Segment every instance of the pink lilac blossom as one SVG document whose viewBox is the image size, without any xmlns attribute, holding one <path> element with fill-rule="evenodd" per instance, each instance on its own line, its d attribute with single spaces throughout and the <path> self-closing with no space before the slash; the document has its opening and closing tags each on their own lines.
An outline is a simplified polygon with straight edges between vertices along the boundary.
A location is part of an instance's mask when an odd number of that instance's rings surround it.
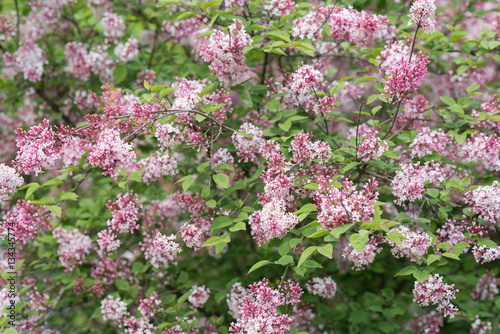
<svg viewBox="0 0 500 334">
<path fill-rule="evenodd" d="M 198 103 L 202 100 L 199 96 L 204 86 L 209 83 L 204 81 L 198 80 L 188 80 L 184 78 L 175 78 L 177 79 L 172 86 L 177 89 L 174 92 L 175 101 L 172 106 L 173 109 L 191 110 L 197 108 Z M 185 115 L 181 114 L 181 116 L 192 117 L 191 113 Z"/>
<path fill-rule="evenodd" d="M 331 96 L 326 96 L 322 98 L 314 104 L 313 109 L 313 110 L 316 115 L 320 115 L 325 116 L 331 113 L 335 108 L 335 103 L 338 99 L 334 96 L 329 95 Z"/>
<path fill-rule="evenodd" d="M 153 242 L 153 246 L 156 252 L 160 253 L 164 257 L 168 259 L 168 261 L 175 264 L 175 259 L 177 258 L 177 254 L 181 252 L 182 250 L 180 246 L 176 241 L 176 236 L 172 234 L 168 237 L 158 232 L 155 237 Z"/>
<path fill-rule="evenodd" d="M 262 210 L 254 212 L 249 219 L 249 223 L 251 227 L 251 232 L 252 236 L 257 242 L 259 246 L 268 241 L 275 238 L 283 238 L 289 230 L 293 228 L 299 222 L 298 217 L 288 212 L 287 214 L 284 200 L 274 198 L 265 204 Z"/>
<path fill-rule="evenodd" d="M 488 248 L 485 246 L 481 246 L 475 245 L 472 250 L 475 260 L 478 263 L 483 264 L 487 263 L 500 259 L 500 247 L 494 248 Z"/>
<path fill-rule="evenodd" d="M 493 300 L 499 293 L 500 282 L 500 278 L 495 277 L 495 275 L 492 270 L 487 270 L 485 274 L 480 277 L 472 293 L 471 292 L 471 297 L 475 299 L 486 300 Z"/>
<path fill-rule="evenodd" d="M 405 61 L 409 61 L 410 52 L 410 48 L 411 40 L 407 39 L 395 41 L 390 39 L 385 46 L 384 49 L 377 58 L 382 76 L 384 76 L 390 73 L 396 69 L 398 64 Z"/>
<path fill-rule="evenodd" d="M 435 14 L 436 8 L 434 0 L 415 0 L 410 8 L 410 12 L 408 16 L 410 19 L 407 25 L 415 24 L 418 26 L 422 27 L 427 34 L 430 34 L 434 32 L 436 23 Z"/>
<path fill-rule="evenodd" d="M 126 318 L 123 320 L 124 328 L 125 326 L 124 332 L 127 334 L 153 334 L 155 328 L 153 324 L 149 323 L 148 319 L 144 318 L 137 318 L 133 316 L 132 317 Z"/>
<path fill-rule="evenodd" d="M 26 174 L 34 173 L 36 175 L 41 174 L 43 169 L 49 169 L 54 167 L 57 161 L 61 156 L 61 146 L 66 139 L 65 130 L 62 126 L 61 131 L 56 133 L 50 125 L 48 120 L 44 119 L 42 124 L 32 127 L 27 131 L 20 128 L 14 132 L 19 136 L 16 140 L 16 144 L 19 149 L 14 164 L 16 169 Z"/>
<path fill-rule="evenodd" d="M 88 138 L 71 137 L 70 139 L 66 140 L 62 147 L 62 162 L 64 167 L 72 167 L 77 166 L 80 160 L 87 150 L 89 143 Z"/>
<path fill-rule="evenodd" d="M 224 3 L 227 8 L 242 7 L 244 6 L 245 2 L 245 0 L 224 0 Z"/>
<path fill-rule="evenodd" d="M 239 132 L 244 132 L 252 137 L 248 138 L 237 133 L 232 134 L 232 139 L 237 152 L 236 154 L 240 157 L 239 162 L 246 162 L 250 161 L 256 163 L 258 153 L 261 147 L 265 141 L 263 138 L 263 130 L 249 123 L 245 123 L 240 127 Z"/>
<path fill-rule="evenodd" d="M 392 72 L 390 77 L 385 80 L 385 84 L 383 96 L 389 100 L 404 101 L 408 101 L 409 95 L 417 92 L 417 90 L 422 84 L 424 78 L 427 72 L 427 66 L 430 62 L 428 57 L 420 57 L 410 65 L 407 60 L 401 61 Z"/>
<path fill-rule="evenodd" d="M 203 306 L 207 301 L 210 295 L 210 289 L 206 288 L 204 285 L 200 286 L 194 285 L 192 290 L 194 290 L 188 298 L 188 301 L 192 304 L 192 308 L 195 309 L 202 308 Z"/>
<path fill-rule="evenodd" d="M 143 232 L 144 239 L 139 244 L 141 250 L 144 254 L 145 259 L 150 261 L 152 266 L 157 269 L 161 267 L 167 268 L 171 262 L 172 258 L 171 254 L 165 254 L 157 249 L 154 245 L 155 238 L 151 235 L 146 232 Z"/>
<path fill-rule="evenodd" d="M 481 219 L 487 221 L 488 226 L 495 226 L 500 219 L 500 183 L 495 180 L 491 186 L 486 186 L 478 187 L 475 189 L 466 193 L 465 196 L 466 202 L 470 205 L 472 205 L 472 211 L 477 214 L 478 214 Z"/>
<path fill-rule="evenodd" d="M 13 235 L 16 239 L 18 241 L 24 244 L 28 243 L 28 239 L 33 238 L 41 234 L 46 230 L 48 230 L 51 226 L 49 219 L 51 215 L 47 208 L 41 205 L 34 205 L 24 200 L 19 200 L 16 205 L 11 208 L 0 223 L 0 233 L 6 235 L 10 229 L 9 235 Z"/>
<path fill-rule="evenodd" d="M 426 163 L 420 167 L 420 162 L 413 164 L 404 164 L 400 165 L 401 171 L 397 171 L 395 176 L 391 184 L 393 188 L 393 193 L 397 198 L 395 202 L 400 205 L 405 201 L 413 202 L 418 199 L 421 199 L 425 190 L 424 185 L 425 182 L 429 182 L 432 184 L 438 184 L 444 180 L 444 171 L 439 165 L 432 163 Z"/>
<path fill-rule="evenodd" d="M 492 323 L 490 322 L 481 321 L 479 315 L 476 315 L 475 320 L 471 325 L 471 328 L 469 334 L 487 334 L 491 333 L 492 327 Z"/>
<path fill-rule="evenodd" d="M 319 186 L 319 190 L 313 194 L 313 198 L 316 204 L 315 205 L 319 212 L 317 218 L 322 225 L 330 230 L 338 226 L 348 223 L 356 223 L 369 221 L 374 213 L 373 203 L 377 202 L 378 196 L 378 192 L 374 192 L 378 185 L 375 179 L 369 181 L 363 186 L 363 190 L 357 190 L 352 181 L 346 179 L 343 183 L 340 189 L 338 189 L 332 185 L 328 185 L 324 177 L 320 177 L 318 181 Z"/>
<path fill-rule="evenodd" d="M 26 40 L 23 44 L 13 55 L 7 52 L 4 55 L 4 61 L 5 61 L 3 73 L 8 79 L 12 79 L 17 74 L 22 73 L 25 80 L 32 82 L 39 82 L 43 74 L 43 66 L 49 62 L 45 58 L 45 54 L 41 48 L 31 40 Z"/>
<path fill-rule="evenodd" d="M 272 16 L 279 17 L 283 17 L 289 15 L 294 9 L 295 11 L 296 6 L 295 2 L 291 0 L 267 0 L 264 5 L 264 9 L 269 12 Z"/>
<path fill-rule="evenodd" d="M 412 157 L 416 157 L 420 158 L 435 151 L 441 155 L 445 155 L 443 154 L 446 149 L 447 145 L 451 143 L 452 139 L 451 135 L 444 133 L 442 129 L 432 130 L 427 127 L 422 127 L 413 141 L 410 145 L 412 149 Z"/>
<path fill-rule="evenodd" d="M 125 169 L 136 162 L 136 155 L 131 144 L 126 143 L 121 139 L 118 131 L 113 129 L 106 129 L 97 137 L 97 143 L 93 146 L 88 155 L 88 160 L 90 165 L 99 167 L 104 169 L 103 175 L 109 175 L 113 177 L 118 175 L 118 169 L 121 168 Z"/>
<path fill-rule="evenodd" d="M 11 22 L 12 17 L 11 15 L 7 15 L 1 14 L 0 17 L 0 41 L 3 42 L 8 42 L 10 41 L 12 36 L 15 36 L 15 29 L 13 23 Z"/>
<path fill-rule="evenodd" d="M 239 306 L 239 317 L 236 322 L 231 323 L 229 332 L 238 334 L 251 333 L 263 333 L 284 334 L 289 331 L 292 318 L 288 315 L 279 313 L 278 308 L 286 304 L 295 304 L 302 291 L 294 291 L 295 298 L 287 298 L 286 291 L 282 291 L 273 289 L 269 286 L 269 281 L 265 278 L 263 281 L 250 285 L 249 288 L 251 296 L 244 296 L 242 302 Z"/>
<path fill-rule="evenodd" d="M 210 63 L 209 68 L 213 74 L 221 81 L 223 85 L 227 87 L 239 83 L 245 75 L 247 71 L 247 66 L 245 63 L 245 57 L 242 52 L 244 47 L 252 45 L 252 41 L 249 34 L 247 34 L 241 20 L 234 19 L 233 24 L 229 26 L 227 34 L 217 29 L 209 38 L 207 43 L 199 46 L 198 49 L 200 57 L 206 62 Z"/>
<path fill-rule="evenodd" d="M 500 161 L 498 152 L 500 149 L 500 139 L 495 135 L 489 135 L 476 132 L 471 135 L 471 138 L 466 140 L 460 149 L 459 154 L 466 163 L 475 163 L 484 165 L 485 168 L 496 171 L 500 171 Z"/>
<path fill-rule="evenodd" d="M 318 159 L 320 163 L 324 163 L 328 160 L 330 156 L 331 150 L 330 146 L 325 142 L 320 141 L 312 142 L 311 140 L 313 136 L 312 132 L 307 133 L 302 130 L 302 131 L 294 135 L 294 138 L 290 144 L 289 150 L 293 153 L 292 161 L 298 164 L 305 164 L 312 161 L 314 159 Z"/>
<path fill-rule="evenodd" d="M 87 65 L 92 69 L 92 73 L 94 73 L 98 75 L 101 81 L 108 82 L 113 80 L 113 74 L 115 62 L 109 55 L 107 51 L 108 46 L 98 45 L 91 50 L 88 54 L 85 59 Z"/>
<path fill-rule="evenodd" d="M 113 233 L 106 230 L 101 230 L 103 231 L 98 232 L 98 239 L 97 241 L 99 245 L 100 249 L 105 249 L 109 252 L 116 250 L 119 246 L 120 246 L 121 242 L 118 238 L 117 240 L 117 235 Z"/>
<path fill-rule="evenodd" d="M 330 33 L 334 42 L 340 43 L 345 41 L 363 46 L 367 46 L 371 40 L 385 38 L 391 38 L 394 34 L 394 29 L 388 27 L 388 21 L 386 16 L 370 14 L 363 11 L 359 12 L 351 7 L 346 8 L 342 6 L 336 7 L 329 5 L 325 7 L 318 5 L 305 16 L 297 19 L 293 21 L 292 26 L 293 31 L 292 36 L 301 38 L 302 39 L 306 38 L 314 41 L 323 39 L 322 32 L 323 21 L 331 27 Z"/>
<path fill-rule="evenodd" d="M 197 250 L 201 248 L 203 243 L 203 237 L 204 233 L 208 231 L 208 229 L 204 229 L 199 227 L 194 224 L 186 224 L 181 227 L 181 236 L 187 247 Z"/>
<path fill-rule="evenodd" d="M 104 36 L 106 36 L 108 42 L 112 43 L 116 43 L 118 39 L 121 39 L 124 35 L 125 26 L 124 22 L 122 18 L 116 14 L 108 11 L 108 12 L 104 13 L 102 20 L 102 24 L 104 29 Z"/>
<path fill-rule="evenodd" d="M 107 208 L 112 212 L 112 219 L 107 221 L 107 224 L 110 231 L 115 231 L 119 233 L 123 233 L 128 232 L 133 233 L 133 231 L 139 228 L 138 222 L 138 214 L 140 209 L 142 209 L 142 202 L 138 200 L 138 195 L 131 192 L 132 193 L 118 194 L 116 202 L 108 201 Z"/>
<path fill-rule="evenodd" d="M 319 71 L 310 65 L 306 65 L 302 64 L 291 76 L 291 83 L 289 88 L 291 93 L 293 94 L 293 103 L 296 105 L 304 104 L 310 100 L 312 96 L 314 96 L 316 92 L 321 91 L 325 88 L 326 83 L 323 76 L 320 71 Z"/>
<path fill-rule="evenodd" d="M 62 265 L 66 268 L 65 271 L 73 271 L 76 265 L 81 265 L 85 255 L 89 254 L 92 247 L 92 240 L 87 236 L 79 232 L 77 228 L 70 230 L 66 230 L 61 227 L 58 227 L 53 230 L 53 235 L 57 240 L 59 247 L 57 252 L 60 256 L 59 259 Z"/>
<path fill-rule="evenodd" d="M 5 201 L 9 200 L 10 196 L 17 192 L 17 188 L 23 186 L 24 180 L 18 173 L 15 169 L 6 165 L 2 163 L 0 166 L 0 201 Z"/>
<path fill-rule="evenodd" d="M 137 56 L 139 52 L 138 47 L 138 40 L 133 37 L 129 37 L 129 38 L 126 43 L 121 42 L 115 47 L 114 52 L 117 57 L 119 62 L 124 63 L 134 60 Z"/>
<path fill-rule="evenodd" d="M 137 82 L 136 84 L 141 87 L 143 86 L 144 82 L 145 81 L 153 83 L 156 77 L 156 73 L 155 71 L 150 69 L 140 71 L 137 75 Z"/>
<path fill-rule="evenodd" d="M 318 277 L 313 277 L 306 285 L 307 290 L 310 294 L 317 295 L 326 299 L 329 299 L 334 297 L 336 293 L 337 289 L 337 285 L 334 280 L 330 277 L 326 277 L 322 278 Z"/>
<path fill-rule="evenodd" d="M 76 77 L 78 77 L 84 80 L 88 79 L 91 73 L 92 68 L 88 62 L 88 50 L 86 45 L 82 43 L 76 42 L 70 42 L 65 45 L 65 57 L 67 65 L 66 70 L 71 73 Z"/>
<path fill-rule="evenodd" d="M 416 316 L 408 324 L 409 328 L 416 334 L 435 334 L 439 333 L 440 329 L 444 324 L 443 320 L 443 316 L 439 313 L 433 310 L 433 311 Z"/>
<path fill-rule="evenodd" d="M 240 318 L 240 310 L 239 306 L 244 302 L 245 297 L 250 295 L 249 289 L 244 288 L 240 282 L 236 282 L 232 287 L 229 293 L 227 294 L 226 299 L 229 309 L 229 313 L 233 318 L 238 319 Z"/>
<path fill-rule="evenodd" d="M 177 162 L 173 155 L 163 154 L 159 152 L 155 152 L 148 157 L 139 161 L 136 166 L 140 169 L 146 170 L 141 174 L 142 181 L 149 185 L 151 182 L 161 180 L 165 176 L 174 176 L 178 173 L 177 166 Z"/>
<path fill-rule="evenodd" d="M 375 256 L 382 251 L 382 247 L 378 247 L 378 243 L 376 239 L 372 236 L 365 246 L 361 252 L 359 252 L 355 249 L 350 244 L 342 250 L 342 257 L 348 260 L 353 263 L 352 269 L 357 271 L 366 269 L 365 267 L 374 262 Z"/>
<path fill-rule="evenodd" d="M 389 239 L 388 240 L 388 244 L 392 247 L 391 252 L 395 258 L 400 258 L 407 257 L 413 262 L 419 264 L 423 263 L 422 257 L 426 255 L 429 247 L 431 245 L 432 241 L 431 237 L 425 232 L 418 232 L 412 231 L 408 228 L 404 226 L 399 226 L 401 227 L 394 228 L 389 231 L 389 233 L 393 232 L 401 234 L 404 238 L 400 239 L 401 244 L 398 244 Z"/>
<path fill-rule="evenodd" d="M 121 322 L 123 317 L 127 316 L 129 314 L 127 311 L 127 304 L 118 297 L 116 299 L 110 295 L 101 301 L 101 310 L 103 321 L 107 321 L 111 320 L 115 322 Z"/>
<path fill-rule="evenodd" d="M 7 286 L 0 291 L 0 315 L 1 317 L 8 316 L 10 314 L 1 312 L 6 308 L 10 307 L 13 303 L 15 305 L 20 302 L 20 298 L 17 294 L 13 294 L 9 291 L 9 287 Z"/>
<path fill-rule="evenodd" d="M 153 291 L 150 296 L 151 297 L 145 298 L 140 300 L 140 305 L 138 308 L 142 315 L 147 318 L 149 319 L 155 314 L 153 313 L 161 312 L 164 310 L 161 306 L 161 301 L 158 294 L 157 293 Z"/>
<path fill-rule="evenodd" d="M 449 316 L 450 318 L 454 318 L 459 309 L 451 303 L 451 300 L 455 299 L 455 293 L 459 292 L 459 290 L 454 288 L 454 284 L 449 285 L 442 282 L 443 278 L 438 274 L 430 275 L 430 276 L 422 283 L 416 280 L 413 291 L 414 297 L 413 301 L 418 303 L 421 306 L 437 305 L 436 311 L 444 311 L 444 316 Z"/>
<path fill-rule="evenodd" d="M 164 124 L 157 124 L 157 130 L 154 136 L 157 138 L 161 150 L 166 151 L 177 143 L 176 137 L 180 134 L 180 130 L 176 127 L 169 123 Z"/>
<path fill-rule="evenodd" d="M 381 140 L 378 136 L 378 131 L 374 131 L 368 130 L 364 135 L 361 142 L 357 148 L 357 153 L 364 163 L 372 159 L 380 160 L 380 158 L 384 152 L 388 149 L 388 145 L 386 141 Z"/>
<path fill-rule="evenodd" d="M 445 223 L 441 227 L 436 230 L 437 242 L 440 243 L 446 243 L 450 244 L 453 248 L 460 242 L 468 242 L 468 239 L 464 235 L 464 231 L 465 229 L 462 221 L 458 221 L 455 219 L 447 219 Z M 469 247 L 468 245 L 462 252 L 464 253 L 468 251 Z"/>
</svg>

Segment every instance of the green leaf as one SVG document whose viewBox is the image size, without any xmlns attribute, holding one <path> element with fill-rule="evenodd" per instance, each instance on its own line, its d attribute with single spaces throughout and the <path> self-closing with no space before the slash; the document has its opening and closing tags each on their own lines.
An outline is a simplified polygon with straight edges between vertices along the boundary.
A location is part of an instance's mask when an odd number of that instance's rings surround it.
<svg viewBox="0 0 500 334">
<path fill-rule="evenodd" d="M 179 298 L 177 302 L 177 304 L 180 304 L 184 302 L 190 297 L 193 292 L 193 290 L 191 290 L 185 293 L 180 297 Z"/>
<path fill-rule="evenodd" d="M 352 84 L 354 85 L 359 83 L 366 82 L 371 80 L 375 80 L 378 81 L 378 78 L 372 76 L 369 76 L 365 77 L 359 78 L 353 81 Z"/>
<path fill-rule="evenodd" d="M 280 106 L 280 101 L 278 100 L 271 100 L 273 101 L 268 101 L 266 104 L 268 110 L 272 112 L 277 112 Z"/>
<path fill-rule="evenodd" d="M 61 192 L 61 193 L 56 196 L 58 197 L 56 197 L 58 201 L 63 201 L 67 200 L 76 201 L 78 200 L 78 195 L 75 193 L 70 191 L 68 192 Z"/>
<path fill-rule="evenodd" d="M 140 169 L 131 173 L 128 179 L 131 180 L 138 182 L 142 182 L 140 175 L 146 171 L 145 169 Z"/>
<path fill-rule="evenodd" d="M 448 243 L 440 243 L 435 246 L 439 249 L 449 249 L 453 247 Z"/>
<path fill-rule="evenodd" d="M 439 196 L 439 191 L 438 189 L 430 188 L 432 189 L 427 189 L 427 193 L 432 197 L 434 198 L 438 198 Z"/>
<path fill-rule="evenodd" d="M 228 175 L 220 173 L 213 175 L 213 179 L 215 183 L 223 188 L 227 188 L 226 189 L 229 187 L 229 183 L 230 179 Z"/>
<path fill-rule="evenodd" d="M 160 93 L 160 97 L 162 98 L 169 93 L 175 90 L 177 88 L 173 87 L 167 87 L 169 88 L 164 88 Z"/>
<path fill-rule="evenodd" d="M 421 284 L 422 283 L 430 276 L 430 272 L 426 271 L 428 270 L 424 270 L 422 271 L 415 271 L 413 274 L 414 278 L 418 280 Z"/>
<path fill-rule="evenodd" d="M 332 259 L 333 255 L 333 248 L 332 244 L 326 244 L 325 246 L 318 248 L 318 253 L 319 253 L 324 256 L 330 259 Z"/>
<path fill-rule="evenodd" d="M 51 206 L 47 206 L 47 209 L 54 213 L 58 218 L 61 218 L 62 211 L 61 207 L 52 205 Z"/>
<path fill-rule="evenodd" d="M 319 248 L 316 246 L 310 246 L 303 252 L 299 260 L 297 267 L 300 267 L 315 251 Z"/>
<path fill-rule="evenodd" d="M 129 282 L 125 280 L 119 280 L 115 282 L 116 287 L 120 290 L 124 291 L 129 290 L 130 286 Z"/>
<path fill-rule="evenodd" d="M 478 241 L 478 245 L 481 246 L 485 246 L 487 248 L 496 248 L 498 247 L 496 243 L 489 239 L 487 239 L 483 238 Z"/>
<path fill-rule="evenodd" d="M 284 266 L 288 265 L 294 262 L 293 257 L 290 255 L 284 255 L 278 260 L 273 263 L 278 264 Z"/>
<path fill-rule="evenodd" d="M 229 243 L 225 241 L 221 241 L 221 242 L 215 245 L 215 251 L 216 255 L 220 254 L 225 247 Z"/>
<path fill-rule="evenodd" d="M 404 268 L 394 275 L 396 276 L 394 277 L 399 276 L 404 276 L 413 274 L 417 269 L 415 266 L 409 266 Z"/>
<path fill-rule="evenodd" d="M 215 208 L 216 204 L 216 201 L 212 199 L 206 202 L 207 207 L 211 208 Z"/>
<path fill-rule="evenodd" d="M 160 0 L 156 5 L 157 8 L 164 7 L 168 5 L 174 5 L 172 4 L 178 5 L 182 5 L 182 2 L 178 0 Z"/>
<path fill-rule="evenodd" d="M 193 183 L 194 182 L 196 178 L 190 175 L 188 175 L 185 179 L 182 184 L 183 191 L 187 191 Z"/>
<path fill-rule="evenodd" d="M 55 186 L 60 185 L 64 183 L 62 180 L 54 178 L 49 180 L 44 183 L 43 183 L 42 187 Z"/>
<path fill-rule="evenodd" d="M 234 171 L 235 169 L 235 168 L 231 166 L 224 163 L 221 163 L 217 165 L 216 170 L 221 170 Z"/>
<path fill-rule="evenodd" d="M 440 99 L 446 104 L 450 106 L 455 105 L 456 103 L 454 99 L 450 97 L 446 96 L 441 96 Z"/>
<path fill-rule="evenodd" d="M 427 264 L 428 266 L 438 260 L 439 260 L 439 255 L 434 254 L 430 254 L 427 259 Z"/>
<path fill-rule="evenodd" d="M 464 249 L 469 245 L 468 242 L 460 242 L 456 244 L 453 251 L 457 256 L 461 254 Z"/>
<path fill-rule="evenodd" d="M 480 88 L 480 85 L 476 84 L 468 86 L 466 90 L 469 95 L 473 93 L 475 91 Z"/>
<path fill-rule="evenodd" d="M 354 223 L 349 223 L 351 224 L 347 224 L 339 226 L 338 226 L 331 230 L 330 233 L 331 234 L 336 238 L 339 238 L 341 234 L 345 233 L 347 231 L 353 226 L 354 226 Z"/>
<path fill-rule="evenodd" d="M 233 222 L 233 220 L 227 216 L 220 216 L 215 218 L 212 224 L 211 230 L 214 231 L 214 230 L 218 230 L 224 227 L 231 225 Z"/>
<path fill-rule="evenodd" d="M 242 230 L 246 230 L 246 224 L 243 222 L 238 222 L 238 223 L 234 225 L 235 226 L 229 228 L 229 231 L 234 232 Z"/>
<path fill-rule="evenodd" d="M 243 93 L 241 97 L 242 102 L 250 108 L 253 107 L 253 102 L 250 94 L 248 90 L 244 89 L 246 90 L 243 90 Z"/>
<path fill-rule="evenodd" d="M 113 76 L 116 84 L 118 84 L 125 80 L 127 76 L 127 69 L 125 65 L 121 64 L 117 64 L 113 72 Z"/>
<path fill-rule="evenodd" d="M 317 210 L 314 204 L 310 203 L 308 203 L 301 207 L 298 211 L 294 212 L 295 215 L 298 215 L 302 213 L 306 213 L 313 212 L 317 211 Z"/>
<path fill-rule="evenodd" d="M 213 236 L 215 237 L 210 237 L 203 245 L 203 247 L 207 247 L 215 245 L 221 242 L 220 237 L 217 237 Z"/>
<path fill-rule="evenodd" d="M 35 191 L 41 187 L 38 183 L 33 183 L 32 185 L 31 183 L 27 190 L 25 195 L 25 199 L 28 199 Z"/>
<path fill-rule="evenodd" d="M 342 172 L 343 174 L 350 170 L 354 169 L 356 167 L 362 163 L 354 161 L 352 162 L 351 162 L 342 168 Z"/>
<path fill-rule="evenodd" d="M 445 257 L 456 260 L 460 260 L 460 259 L 456 254 L 452 253 L 442 253 L 444 254 L 440 254 L 444 257 Z"/>
<path fill-rule="evenodd" d="M 18 332 L 15 328 L 11 327 L 9 328 L 8 328 L 4 331 L 1 333 L 6 334 L 18 334 Z"/>
<path fill-rule="evenodd" d="M 360 253 L 362 252 L 368 240 L 368 234 L 364 235 L 358 234 L 353 234 L 350 239 L 350 243 L 357 252 Z"/>
<path fill-rule="evenodd" d="M 270 261 L 266 260 L 262 260 L 253 265 L 248 272 L 247 275 L 259 268 L 263 266 L 271 263 Z"/>
<path fill-rule="evenodd" d="M 311 260 L 307 260 L 303 263 L 303 267 L 308 268 L 323 268 L 323 266 L 316 261 Z"/>
<path fill-rule="evenodd" d="M 220 0 L 212 0 L 214 1 L 209 1 L 203 4 L 202 9 L 205 10 L 210 7 L 212 7 L 216 9 L 221 5 L 222 1 Z"/>
<path fill-rule="evenodd" d="M 302 188 L 306 189 L 317 190 L 319 186 L 318 185 L 317 183 L 311 183 L 307 184 Z"/>
<path fill-rule="evenodd" d="M 276 39 L 282 40 L 289 43 L 291 42 L 289 34 L 283 31 L 271 31 L 273 32 L 268 32 L 264 34 L 267 36 Z"/>
<path fill-rule="evenodd" d="M 214 91 L 218 85 L 218 81 L 216 81 L 204 87 L 200 93 L 201 94 L 198 94 L 199 97 L 203 97 L 205 94 L 210 93 Z"/>
</svg>

